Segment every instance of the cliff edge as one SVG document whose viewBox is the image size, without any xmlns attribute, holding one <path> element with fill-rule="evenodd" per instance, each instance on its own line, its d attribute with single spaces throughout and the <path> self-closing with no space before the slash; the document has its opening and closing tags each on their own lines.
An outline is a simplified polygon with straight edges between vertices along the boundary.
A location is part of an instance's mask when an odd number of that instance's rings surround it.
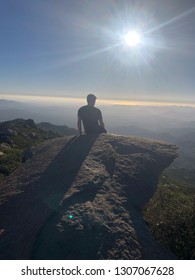
<svg viewBox="0 0 195 280">
<path fill-rule="evenodd" d="M 147 139 L 106 134 L 100 135 L 87 135 L 79 137 L 69 136 L 48 141 L 33 150 L 33 156 L 7 178 L 6 182 L 0 186 L 0 259 L 131 259 L 175 259 L 174 255 L 160 246 L 153 238 L 143 219 L 142 212 L 143 207 L 155 192 L 159 176 L 163 169 L 169 166 L 176 156 L 176 147 L 167 143 L 147 140 Z"/>
</svg>

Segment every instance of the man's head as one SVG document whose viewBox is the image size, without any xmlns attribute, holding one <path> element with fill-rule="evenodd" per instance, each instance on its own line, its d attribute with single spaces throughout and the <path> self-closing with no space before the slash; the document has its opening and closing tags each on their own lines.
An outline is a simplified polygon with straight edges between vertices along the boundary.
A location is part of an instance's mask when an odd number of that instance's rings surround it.
<svg viewBox="0 0 195 280">
<path fill-rule="evenodd" d="M 92 94 L 89 94 L 87 97 L 87 102 L 89 106 L 94 106 L 96 101 L 96 96 Z"/>
</svg>

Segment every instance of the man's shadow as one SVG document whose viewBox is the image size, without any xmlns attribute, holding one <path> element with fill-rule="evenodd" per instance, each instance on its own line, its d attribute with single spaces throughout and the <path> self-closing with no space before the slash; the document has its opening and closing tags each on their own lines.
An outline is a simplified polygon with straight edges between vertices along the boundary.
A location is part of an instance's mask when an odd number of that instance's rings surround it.
<svg viewBox="0 0 195 280">
<path fill-rule="evenodd" d="M 55 210 L 65 193 L 70 187 L 74 181 L 74 180 L 84 161 L 88 155 L 92 147 L 98 136 L 98 134 L 88 134 L 90 135 L 85 135 L 78 137 L 77 136 L 72 138 L 53 161 L 44 173 L 39 182 L 41 191 L 39 193 L 42 197 L 42 198 L 49 207 Z"/>
<path fill-rule="evenodd" d="M 31 252 L 36 236 L 40 229 L 50 216 L 54 214 L 58 207 L 65 193 L 69 189 L 81 167 L 82 164 L 88 155 L 94 143 L 98 137 L 98 134 L 93 134 L 87 135 L 73 137 L 64 147 L 42 174 L 38 181 L 29 184 L 25 186 L 25 191 L 11 198 L 6 202 L 0 206 L 0 229 L 2 232 L 0 242 L 0 259 L 27 259 L 31 258 Z"/>
</svg>

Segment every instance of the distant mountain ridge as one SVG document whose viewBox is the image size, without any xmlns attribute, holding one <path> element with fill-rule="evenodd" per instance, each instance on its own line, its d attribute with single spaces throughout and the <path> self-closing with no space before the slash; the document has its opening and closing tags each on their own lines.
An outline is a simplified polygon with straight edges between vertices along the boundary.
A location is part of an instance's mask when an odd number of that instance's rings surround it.
<svg viewBox="0 0 195 280">
<path fill-rule="evenodd" d="M 32 119 L 37 123 L 44 122 L 48 122 L 56 124 L 64 125 L 64 123 L 65 123 L 72 127 L 76 124 L 76 120 L 74 117 L 77 113 L 78 108 L 77 107 L 73 109 L 71 108 L 65 103 L 63 105 L 57 106 L 49 104 L 48 105 L 44 104 L 27 103 L 14 101 L 10 100 L 0 99 L 0 120 L 3 121 L 9 121 L 11 120 L 20 118 L 25 119 Z"/>
<path fill-rule="evenodd" d="M 21 106 L 21 103 L 16 101 L 3 99 L 0 99 L 0 107 L 2 108 L 4 106 L 11 106 L 9 107 L 17 106 Z"/>
<path fill-rule="evenodd" d="M 195 128 L 195 108 L 191 107 L 173 106 L 131 106 L 99 105 L 97 100 L 96 106 L 100 108 L 102 112 L 107 129 L 113 134 L 112 128 L 122 126 L 127 127 L 133 125 L 133 126 L 159 133 L 163 132 L 168 133 L 173 129 L 188 127 Z M 44 122 L 48 122 L 59 125 L 63 125 L 65 124 L 69 127 L 76 127 L 77 116 L 77 112 L 82 103 L 69 103 L 65 101 L 57 104 L 46 103 L 27 103 L 4 100 L 0 101 L 0 120 L 5 121 L 18 118 L 29 119 L 33 119 L 37 123 Z M 83 105 L 86 103 L 83 100 Z"/>
<path fill-rule="evenodd" d="M 30 104 L 26 104 L 21 102 L 15 101 L 10 100 L 0 99 L 0 118 L 1 122 L 4 121 L 9 121 L 15 119 L 23 118 L 24 119 L 34 119 L 33 116 L 33 108 Z"/>
<path fill-rule="evenodd" d="M 77 135 L 78 133 L 78 131 L 76 129 L 67 127 L 66 125 L 55 125 L 48 122 L 42 122 L 37 124 L 40 128 L 46 131 L 52 131 L 58 133 L 62 135 Z"/>
</svg>

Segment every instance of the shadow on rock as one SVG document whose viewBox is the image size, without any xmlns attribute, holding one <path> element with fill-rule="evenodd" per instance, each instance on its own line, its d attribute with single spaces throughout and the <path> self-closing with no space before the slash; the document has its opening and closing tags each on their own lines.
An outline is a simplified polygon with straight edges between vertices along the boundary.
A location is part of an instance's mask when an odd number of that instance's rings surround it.
<svg viewBox="0 0 195 280">
<path fill-rule="evenodd" d="M 47 205 L 51 208 L 55 210 L 58 206 L 62 198 L 65 193 L 69 188 L 73 182 L 82 164 L 88 155 L 92 147 L 98 136 L 99 135 L 93 134 L 89 135 L 84 135 L 80 137 L 73 137 L 60 153 L 53 161 L 44 173 L 39 181 L 41 192 L 39 188 L 39 194 Z"/>
<path fill-rule="evenodd" d="M 85 135 L 80 137 L 74 137 L 68 142 L 43 173 L 38 181 L 29 183 L 25 187 L 24 192 L 18 194 L 10 199 L 0 206 L 0 230 L 1 234 L 0 245 L 0 259 L 30 259 L 34 241 L 35 243 L 36 236 L 42 226 L 49 217 L 53 217 L 53 214 L 58 207 L 64 195 L 74 180 L 82 164 L 88 155 L 98 135 Z"/>
</svg>

